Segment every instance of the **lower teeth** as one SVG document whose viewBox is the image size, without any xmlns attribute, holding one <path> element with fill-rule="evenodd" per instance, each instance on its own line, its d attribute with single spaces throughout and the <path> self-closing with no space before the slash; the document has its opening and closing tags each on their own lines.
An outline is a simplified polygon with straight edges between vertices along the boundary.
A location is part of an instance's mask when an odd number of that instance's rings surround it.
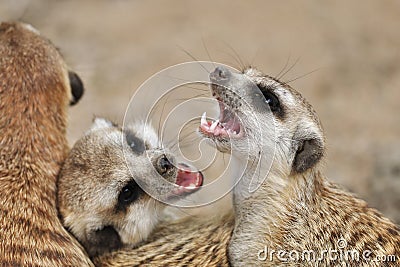
<svg viewBox="0 0 400 267">
<path fill-rule="evenodd" d="M 185 188 L 189 189 L 195 189 L 195 185 L 194 184 L 191 184 Z"/>
</svg>

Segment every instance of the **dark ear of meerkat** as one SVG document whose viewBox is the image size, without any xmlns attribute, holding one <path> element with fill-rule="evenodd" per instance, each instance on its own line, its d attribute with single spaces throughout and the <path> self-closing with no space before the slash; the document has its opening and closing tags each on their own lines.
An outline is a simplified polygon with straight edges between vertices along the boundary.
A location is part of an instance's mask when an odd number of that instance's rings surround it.
<svg viewBox="0 0 400 267">
<path fill-rule="evenodd" d="M 204 266 L 211 262 L 212 266 L 228 266 L 227 257 L 231 266 L 369 266 L 399 266 L 400 258 L 400 228 L 365 203 L 331 183 L 321 174 L 320 166 L 324 153 L 324 136 L 322 127 L 316 114 L 308 103 L 300 94 L 289 86 L 250 67 L 240 73 L 231 71 L 223 67 L 218 67 L 210 75 L 212 95 L 219 101 L 220 113 L 218 121 L 209 122 L 204 115 L 201 120 L 200 133 L 214 141 L 219 150 L 236 154 L 231 160 L 246 160 L 248 167 L 233 191 L 234 216 L 211 222 L 200 221 L 197 225 L 191 220 L 162 226 L 149 238 L 150 242 L 133 250 L 124 250 L 93 260 L 101 266 L 167 266 L 187 266 L 191 265 Z M 255 172 L 254 160 L 259 158 L 260 149 L 274 156 L 271 165 L 264 164 L 268 175 L 255 192 L 249 192 L 249 185 L 255 173 L 263 173 L 265 169 Z"/>
<path fill-rule="evenodd" d="M 67 110 L 75 87 L 69 78 L 68 68 L 61 55 L 51 42 L 30 25 L 22 23 L 2 22 L 0 26 L 0 191 L 0 266 L 93 266 L 81 245 L 65 230 L 58 217 L 56 205 L 56 176 L 67 154 L 68 146 L 66 138 Z M 79 91 L 83 92 L 83 87 L 81 83 Z"/>
<path fill-rule="evenodd" d="M 313 139 L 307 140 L 302 141 L 298 148 L 293 162 L 292 171 L 293 174 L 297 173 L 301 173 L 315 166 L 318 162 L 323 156 L 324 152 L 324 147 L 322 141 L 317 139 Z"/>
<path fill-rule="evenodd" d="M 203 178 L 201 172 L 193 171 L 184 163 L 176 163 L 175 157 L 160 146 L 157 135 L 153 129 L 141 123 L 136 124 L 123 130 L 113 123 L 104 119 L 96 118 L 92 127 L 73 147 L 60 172 L 58 183 L 58 198 L 59 210 L 65 227 L 72 232 L 83 245 L 92 257 L 116 250 L 123 247 L 133 247 L 145 240 L 159 221 L 161 213 L 165 205 L 147 194 L 138 184 L 138 180 L 145 183 L 153 188 L 159 187 L 157 178 L 161 177 L 172 183 L 170 188 L 163 188 L 167 198 L 178 198 L 194 192 L 199 189 L 202 184 Z"/>
<path fill-rule="evenodd" d="M 82 80 L 80 78 L 75 72 L 69 71 L 68 74 L 71 89 L 71 93 L 72 97 L 70 101 L 70 105 L 74 105 L 79 102 L 79 101 L 83 95 L 84 91 L 84 88 Z"/>
</svg>

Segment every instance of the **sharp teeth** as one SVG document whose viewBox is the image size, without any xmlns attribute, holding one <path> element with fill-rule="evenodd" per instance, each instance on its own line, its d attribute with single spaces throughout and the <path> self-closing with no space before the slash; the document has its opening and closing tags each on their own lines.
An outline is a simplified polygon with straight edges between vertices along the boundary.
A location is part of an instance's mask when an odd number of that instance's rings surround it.
<svg viewBox="0 0 400 267">
<path fill-rule="evenodd" d="M 188 189 L 195 189 L 196 188 L 195 184 L 192 183 L 188 186 L 185 187 Z"/>
<path fill-rule="evenodd" d="M 210 127 L 210 131 L 213 132 L 217 126 L 219 122 L 219 120 L 216 120 Z"/>
<path fill-rule="evenodd" d="M 206 112 L 204 112 L 201 118 L 201 125 L 208 125 L 206 118 Z"/>
</svg>

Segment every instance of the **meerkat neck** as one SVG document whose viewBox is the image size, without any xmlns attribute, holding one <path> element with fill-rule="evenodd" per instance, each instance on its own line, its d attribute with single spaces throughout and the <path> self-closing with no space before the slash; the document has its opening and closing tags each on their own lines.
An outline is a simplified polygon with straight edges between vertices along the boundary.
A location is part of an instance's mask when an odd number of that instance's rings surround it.
<svg viewBox="0 0 400 267">
<path fill-rule="evenodd" d="M 279 239 L 282 222 L 286 220 L 288 216 L 295 216 L 297 209 L 301 210 L 315 200 L 315 196 L 320 189 L 322 181 L 319 171 L 311 170 L 303 174 L 294 177 L 287 175 L 278 174 L 272 169 L 268 176 L 258 190 L 250 194 L 243 193 L 248 187 L 248 182 L 253 177 L 243 177 L 235 190 L 233 198 L 235 215 L 235 225 L 229 249 L 230 259 L 239 259 L 247 262 L 243 257 L 249 257 L 249 262 L 257 258 L 257 252 L 264 247 L 254 247 L 261 243 L 253 240 L 261 240 L 267 246 L 271 247 L 276 246 L 281 248 L 283 239 Z M 250 251 L 245 256 L 241 251 Z"/>
<path fill-rule="evenodd" d="M 25 93 L 21 93 L 22 88 L 17 88 L 20 90 L 8 90 L 10 94 L 3 94 L 2 103 L 13 103 L 12 105 L 2 110 L 3 115 L 0 119 L 0 127 L 2 131 L 0 139 L 1 148 L 0 152 L 2 175 L 1 184 L 4 188 L 9 186 L 14 190 L 19 190 L 19 194 L 9 193 L 17 204 L 22 198 L 27 203 L 39 203 L 31 200 L 31 198 L 38 198 L 38 194 L 43 199 L 50 199 L 46 203 L 48 212 L 52 212 L 55 205 L 55 198 L 48 196 L 54 196 L 56 189 L 55 183 L 59 169 L 68 152 L 68 144 L 66 138 L 66 104 L 61 97 L 46 97 L 42 94 L 37 94 L 34 99 L 29 99 L 25 97 Z M 47 102 L 54 101 L 59 105 Z M 50 113 L 49 108 L 53 109 Z M 17 182 L 15 177 L 18 177 Z"/>
<path fill-rule="evenodd" d="M 1 111 L 6 114 L 0 118 L 0 127 L 3 131 L 0 140 L 0 144 L 5 144 L 1 150 L 1 157 L 5 158 L 4 163 L 11 163 L 22 168 L 29 168 L 30 164 L 34 165 L 35 162 L 41 162 L 52 166 L 55 163 L 60 166 L 65 156 L 68 148 L 65 136 L 66 132 L 65 109 L 66 103 L 60 103 L 54 112 L 55 116 L 49 116 L 48 106 L 52 106 L 45 101 L 58 101 L 58 99 L 48 99 L 41 95 L 36 98 L 41 100 L 30 100 L 26 97 L 21 97 L 22 93 L 17 90 L 14 93 L 11 89 L 9 94 L 4 94 L 4 98 L 2 102 L 14 104 Z M 50 167 L 44 167 L 44 169 L 55 169 Z M 23 109 L 23 114 L 19 111 Z"/>
</svg>

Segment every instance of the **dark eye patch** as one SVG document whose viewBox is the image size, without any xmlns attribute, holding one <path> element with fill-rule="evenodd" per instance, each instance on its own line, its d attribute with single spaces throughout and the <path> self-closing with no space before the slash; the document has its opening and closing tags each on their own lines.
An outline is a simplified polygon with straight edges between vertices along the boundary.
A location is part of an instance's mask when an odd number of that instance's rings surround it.
<svg viewBox="0 0 400 267">
<path fill-rule="evenodd" d="M 264 97 L 265 101 L 269 106 L 271 110 L 272 113 L 280 118 L 283 118 L 284 114 L 284 111 L 280 103 L 280 101 L 278 97 L 271 91 L 271 88 L 267 88 L 262 86 L 263 85 L 258 85 L 258 87 L 261 91 Z"/>
<path fill-rule="evenodd" d="M 68 73 L 71 90 L 72 98 L 70 102 L 70 104 L 71 106 L 76 104 L 80 99 L 82 96 L 84 92 L 84 86 L 82 81 L 79 76 L 75 73 L 71 71 L 68 72 Z"/>
<path fill-rule="evenodd" d="M 139 138 L 132 132 L 128 130 L 125 131 L 125 136 L 127 143 L 134 153 L 141 154 L 146 150 L 144 142 Z"/>
<path fill-rule="evenodd" d="M 132 180 L 127 183 L 121 190 L 118 197 L 117 210 L 117 211 L 126 210 L 127 206 L 128 206 L 132 203 L 139 198 L 143 191 L 137 183 L 132 179 Z"/>
</svg>

